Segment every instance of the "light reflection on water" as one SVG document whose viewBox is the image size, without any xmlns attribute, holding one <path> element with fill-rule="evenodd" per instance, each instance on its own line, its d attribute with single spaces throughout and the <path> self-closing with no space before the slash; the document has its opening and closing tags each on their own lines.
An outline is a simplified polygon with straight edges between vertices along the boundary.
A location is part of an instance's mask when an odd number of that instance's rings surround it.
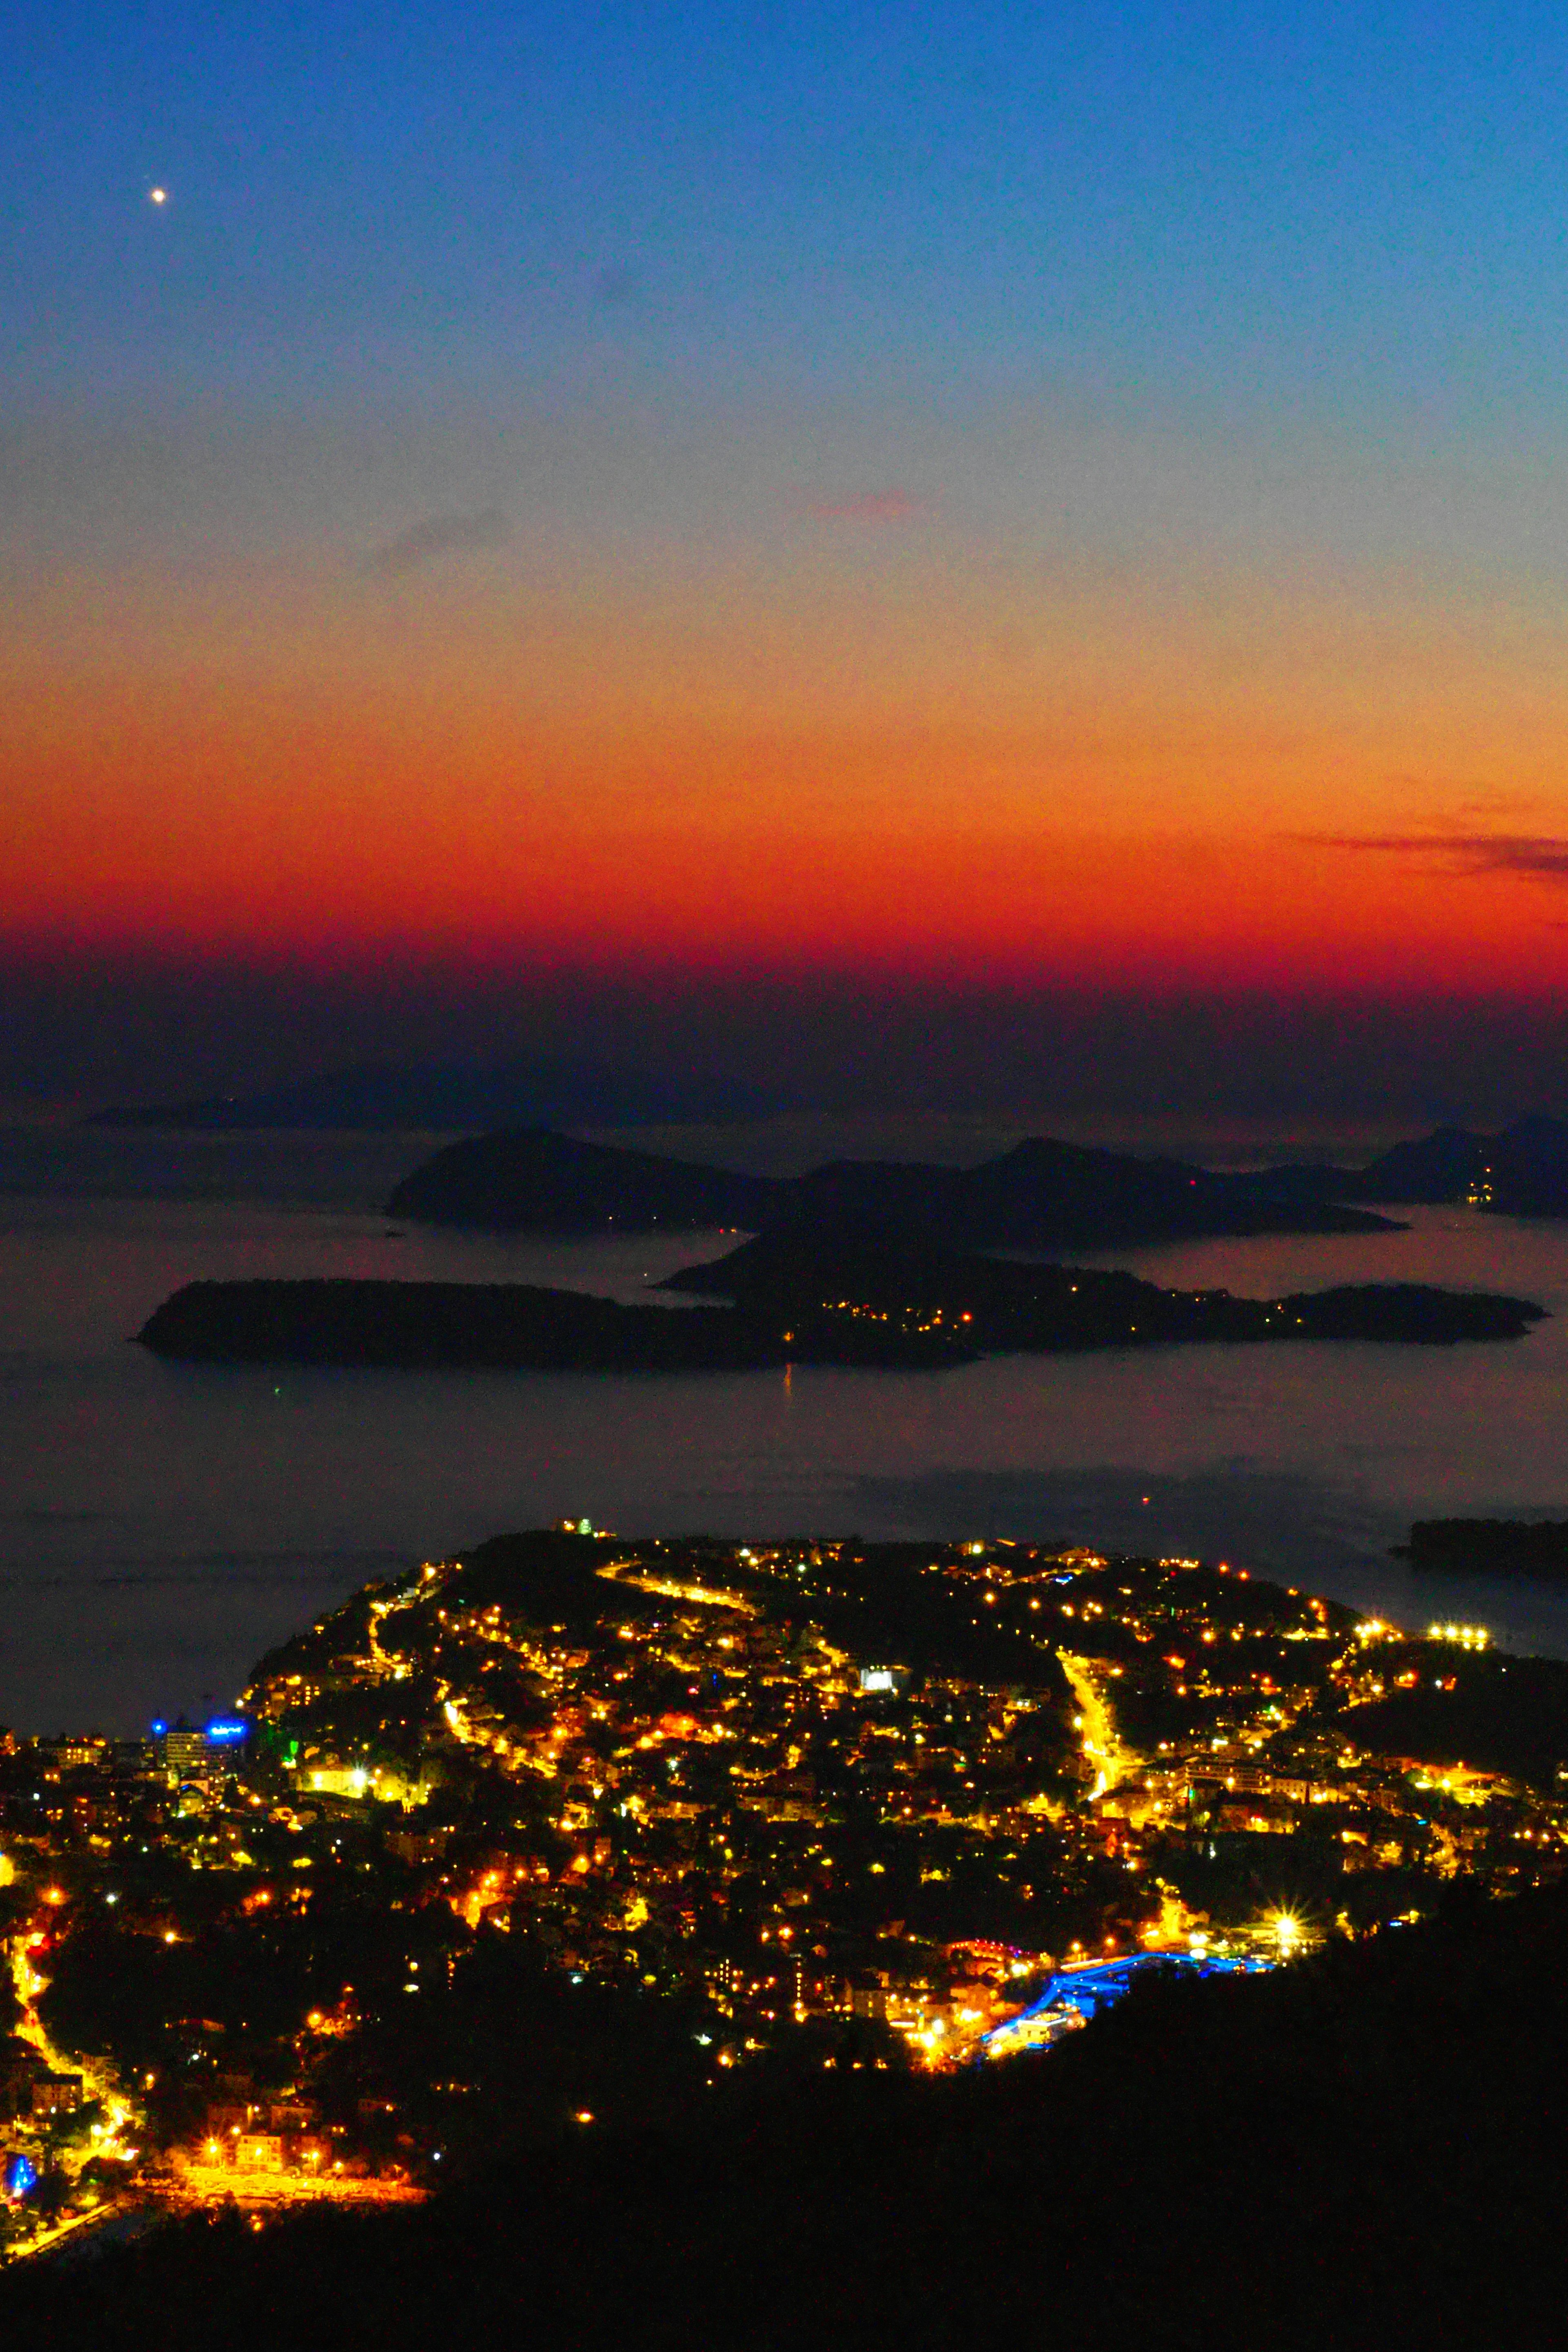
<svg viewBox="0 0 1568 2352">
<path fill-rule="evenodd" d="M 1058 1537 L 1169 1553 L 1199 1552 L 1275 1572 L 1404 1622 L 1479 1617 L 1508 1643 L 1568 1655 L 1568 1592 L 1478 1580 L 1419 1580 L 1386 1553 L 1415 1516 L 1567 1511 L 1568 1228 L 1416 1210 L 1408 1234 L 1185 1244 L 1107 1259 L 1171 1283 L 1259 1295 L 1348 1280 L 1421 1279 L 1515 1291 L 1547 1305 L 1555 1318 L 1510 1346 L 1422 1349 L 1334 1344 L 994 1360 L 944 1375 L 806 1370 L 711 1377 L 293 1371 L 162 1365 L 126 1340 L 167 1291 L 197 1276 L 364 1275 L 539 1281 L 636 1297 L 648 1279 L 731 1245 L 728 1236 L 558 1244 L 403 1234 L 362 1211 L 218 1201 L 16 1195 L 0 1201 L 0 1718 L 34 1729 L 93 1720 L 127 1728 L 166 1708 L 228 1697 L 260 1649 L 395 1561 L 450 1550 L 495 1530 L 573 1514 L 632 1531 Z"/>
</svg>

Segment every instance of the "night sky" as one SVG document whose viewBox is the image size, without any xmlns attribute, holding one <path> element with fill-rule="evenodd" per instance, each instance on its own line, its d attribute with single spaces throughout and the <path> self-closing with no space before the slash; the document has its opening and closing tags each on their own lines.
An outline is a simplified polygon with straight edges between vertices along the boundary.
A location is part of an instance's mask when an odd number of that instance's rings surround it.
<svg viewBox="0 0 1568 2352">
<path fill-rule="evenodd" d="M 498 1052 L 555 1037 L 779 1071 L 798 1088 L 1226 1097 L 1539 1097 L 1568 1080 L 1560 986 L 1568 970 L 1568 273 L 1564 16 L 1549 6 L 775 5 L 114 6 L 23 0 L 6 15 L 0 389 L 5 446 L 0 961 L 12 1010 L 0 1089 L 72 1092 L 280 1076 L 367 1051 Z"/>
</svg>

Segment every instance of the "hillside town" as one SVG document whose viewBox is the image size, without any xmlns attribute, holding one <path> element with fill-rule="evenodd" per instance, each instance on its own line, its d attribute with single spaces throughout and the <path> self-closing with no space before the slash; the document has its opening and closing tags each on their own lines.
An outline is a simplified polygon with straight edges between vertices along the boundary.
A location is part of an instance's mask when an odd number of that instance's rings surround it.
<svg viewBox="0 0 1568 2352">
<path fill-rule="evenodd" d="M 229 1716 L 153 1725 L 146 1739 L 0 1738 L 0 2137 L 5 2250 L 27 2254 L 117 2218 L 234 2201 L 256 2219 L 300 2201 L 409 2201 L 497 2148 L 710 2094 L 754 2069 L 888 2067 L 946 2070 L 1016 2060 L 1079 2030 L 1141 1969 L 1274 1967 L 1329 1938 L 1376 1936 L 1441 1907 L 1459 1880 L 1497 1896 L 1558 1878 L 1568 1857 L 1568 1666 L 1501 1655 L 1480 1628 L 1441 1620 L 1418 1635 L 1224 1564 L 1131 1559 L 1015 1542 L 626 1540 L 583 1524 L 499 1539 L 368 1589 L 262 1660 Z"/>
</svg>

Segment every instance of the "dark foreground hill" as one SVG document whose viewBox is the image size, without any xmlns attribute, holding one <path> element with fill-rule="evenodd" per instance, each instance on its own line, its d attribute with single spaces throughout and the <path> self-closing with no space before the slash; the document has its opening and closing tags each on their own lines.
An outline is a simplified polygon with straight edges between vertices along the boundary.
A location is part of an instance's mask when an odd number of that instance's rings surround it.
<svg viewBox="0 0 1568 2352">
<path fill-rule="evenodd" d="M 564 2121 L 561 2139 L 455 2185 L 425 2210 L 356 2220 L 329 2213 L 252 2228 L 239 2217 L 178 2224 L 73 2265 L 30 2263 L 0 2275 L 0 2334 L 15 2344 L 90 2344 L 99 2352 L 207 2347 L 525 2345 L 542 2351 L 785 2352 L 795 2347 L 933 2352 L 982 2344 L 1110 2352 L 1378 2344 L 1447 2352 L 1556 2340 L 1568 2276 L 1568 1905 L 1556 1891 L 1489 1906 L 1461 1892 L 1447 1918 L 1339 1947 L 1270 1978 L 1145 1980 L 1115 2011 L 1051 2053 L 954 2079 L 825 2070 L 705 2091 L 621 2134 Z"/>
<path fill-rule="evenodd" d="M 1241 1175 L 1215 1174 L 1186 1163 L 1089 1150 L 1045 1139 L 1029 1140 L 974 1170 L 848 1160 L 831 1163 L 795 1180 L 765 1179 L 532 1129 L 481 1136 L 446 1147 L 398 1185 L 387 1213 L 427 1222 L 502 1229 L 570 1231 L 833 1226 L 869 1236 L 905 1236 L 971 1248 L 1089 1248 L 1191 1236 L 1272 1233 L 1360 1233 L 1385 1229 L 1387 1220 L 1321 1196 L 1334 1171 L 1289 1171 Z"/>
<path fill-rule="evenodd" d="M 1353 1709 L 1352 1737 L 1369 1752 L 1500 1773 L 1554 1795 L 1568 1756 L 1568 1661 L 1500 1654 L 1496 1651 L 1440 1653 L 1434 1644 L 1433 1663 L 1447 1668 Z"/>
</svg>

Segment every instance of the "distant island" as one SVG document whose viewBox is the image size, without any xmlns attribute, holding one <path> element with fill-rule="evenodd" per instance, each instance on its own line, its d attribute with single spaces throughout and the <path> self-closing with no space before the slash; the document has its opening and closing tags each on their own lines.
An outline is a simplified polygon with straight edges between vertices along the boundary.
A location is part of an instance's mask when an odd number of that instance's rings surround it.
<svg viewBox="0 0 1568 2352">
<path fill-rule="evenodd" d="M 236 1095 L 204 1095 L 140 1105 L 112 1106 L 89 1115 L 86 1123 L 99 1128 L 206 1132 L 278 1129 L 322 1131 L 473 1130 L 528 1124 L 628 1126 L 754 1118 L 777 1108 L 774 1098 L 750 1086 L 728 1080 L 665 1079 L 640 1068 L 590 1060 L 517 1056 L 491 1063 L 462 1061 L 409 1066 L 375 1064 L 334 1070 L 282 1086 Z"/>
<path fill-rule="evenodd" d="M 386 1213 L 426 1223 L 491 1229 L 568 1232 L 831 1227 L 868 1236 L 902 1236 L 967 1248 L 1058 1249 L 1127 1245 L 1170 1239 L 1273 1233 L 1356 1234 L 1391 1229 L 1389 1219 L 1323 1197 L 1333 1172 L 1300 1169 L 1220 1175 L 1178 1160 L 1140 1158 L 1041 1139 L 1028 1140 L 975 1169 L 843 1160 L 791 1180 L 769 1179 L 530 1129 L 472 1138 L 446 1147 L 398 1185 Z"/>
<path fill-rule="evenodd" d="M 1407 1545 L 1394 1548 L 1396 1556 L 1406 1557 L 1415 1570 L 1430 1571 L 1480 1573 L 1563 1580 L 1568 1578 L 1568 1522 L 1539 1522 L 1490 1518 L 1446 1518 L 1414 1523 Z"/>
<path fill-rule="evenodd" d="M 1165 1289 L 1126 1274 L 1014 1264 L 934 1251 L 811 1240 L 793 1234 L 747 1244 L 727 1259 L 677 1275 L 666 1287 L 728 1297 L 731 1304 L 679 1309 L 531 1286 L 340 1280 L 195 1282 L 172 1295 L 135 1336 L 153 1353 L 175 1360 L 405 1367 L 466 1365 L 563 1370 L 732 1370 L 805 1363 L 913 1369 L 951 1369 L 989 1351 L 1064 1352 L 1203 1341 L 1251 1342 L 1342 1339 L 1428 1345 L 1520 1338 L 1545 1311 L 1527 1300 L 1409 1286 L 1364 1286 L 1260 1300 Z"/>
<path fill-rule="evenodd" d="M 841 1218 L 926 1230 L 976 1245 L 1046 1246 L 1268 1232 L 1352 1232 L 1376 1229 L 1366 1211 L 1402 1204 L 1465 1205 L 1497 1214 L 1568 1216 L 1568 1122 L 1534 1114 L 1491 1133 L 1451 1125 L 1395 1145 L 1360 1169 L 1310 1161 L 1237 1172 L 1033 1139 L 980 1171 L 841 1160 L 783 1183 L 664 1159 L 658 1186 L 647 1175 L 652 1155 L 626 1155 L 643 1165 L 616 1170 L 610 1148 L 578 1142 L 556 1130 L 737 1121 L 767 1116 L 778 1100 L 748 1085 L 719 1077 L 667 1077 L 623 1064 L 521 1055 L 498 1061 L 351 1066 L 246 1094 L 194 1096 L 95 1111 L 86 1124 L 112 1129 L 218 1133 L 262 1129 L 454 1132 L 467 1139 L 440 1151 L 400 1186 L 395 1211 L 430 1221 L 510 1229 L 593 1230 L 606 1224 L 699 1224 L 709 1219 L 703 1192 L 682 1193 L 697 1175 L 726 1181 L 747 1213 L 719 1221 L 759 1226 L 826 1207 Z M 589 1176 L 574 1214 L 572 1181 Z"/>
</svg>

